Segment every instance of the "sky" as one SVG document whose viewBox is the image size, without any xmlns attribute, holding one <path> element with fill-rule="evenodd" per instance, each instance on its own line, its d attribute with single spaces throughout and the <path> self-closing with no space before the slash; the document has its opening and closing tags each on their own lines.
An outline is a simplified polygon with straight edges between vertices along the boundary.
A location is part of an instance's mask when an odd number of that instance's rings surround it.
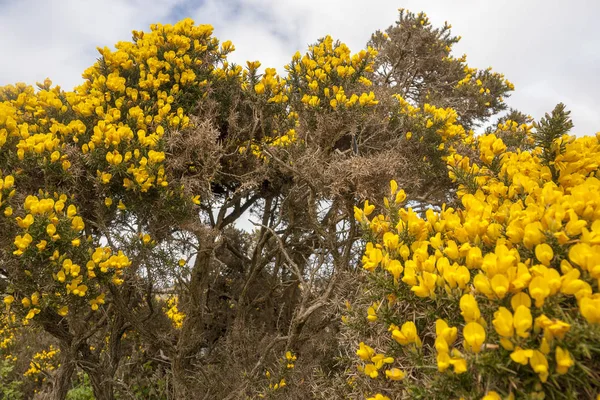
<svg viewBox="0 0 600 400">
<path fill-rule="evenodd" d="M 0 86 L 17 82 L 32 84 L 48 77 L 68 91 L 82 81 L 81 73 L 97 59 L 96 47 L 112 46 L 116 42 L 130 39 L 132 30 L 148 30 L 151 23 L 172 23 L 189 16 L 199 24 L 212 24 L 219 40 L 233 40 L 237 50 L 228 58 L 241 64 L 248 60 L 260 60 L 264 67 L 274 67 L 281 72 L 294 53 L 328 34 L 344 42 L 355 52 L 363 48 L 371 33 L 378 29 L 384 29 L 395 22 L 400 7 L 416 12 L 425 11 L 435 26 L 442 26 L 445 20 L 452 24 L 454 34 L 462 36 L 462 40 L 455 48 L 456 55 L 466 54 L 470 66 L 480 68 L 492 67 L 503 74 L 517 86 L 514 94 L 507 100 L 508 104 L 538 119 L 561 101 L 571 110 L 577 136 L 600 131 L 600 115 L 594 102 L 600 92 L 600 35 L 597 30 L 597 17 L 600 13 L 600 0 L 513 0 L 509 1 L 461 0 L 418 1 L 360 0 L 53 0 L 0 0 Z"/>
</svg>

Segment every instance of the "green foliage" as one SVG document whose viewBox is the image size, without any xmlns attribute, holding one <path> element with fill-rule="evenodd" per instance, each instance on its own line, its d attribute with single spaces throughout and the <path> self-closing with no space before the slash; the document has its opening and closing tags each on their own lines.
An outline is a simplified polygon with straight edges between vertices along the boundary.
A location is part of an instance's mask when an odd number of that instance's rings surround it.
<svg viewBox="0 0 600 400">
<path fill-rule="evenodd" d="M 87 374 L 82 373 L 78 375 L 77 380 L 72 389 L 67 393 L 66 400 L 95 400 L 92 387 L 90 383 L 89 378 Z"/>
<path fill-rule="evenodd" d="M 548 166 L 552 173 L 553 181 L 557 180 L 559 173 L 553 162 L 557 155 L 564 152 L 564 144 L 561 139 L 565 135 L 573 128 L 573 123 L 569 116 L 571 111 L 567 111 L 564 104 L 560 103 L 555 106 L 550 116 L 547 112 L 544 118 L 541 119 L 539 123 L 535 124 L 536 132 L 532 135 L 534 139 L 534 144 L 542 149 L 541 159 L 544 165 Z"/>
<path fill-rule="evenodd" d="M 14 371 L 14 363 L 9 358 L 4 360 L 0 361 L 0 399 L 5 400 L 20 400 L 24 398 L 24 394 L 21 390 L 23 383 L 21 380 L 15 379 L 16 377 Z"/>
</svg>

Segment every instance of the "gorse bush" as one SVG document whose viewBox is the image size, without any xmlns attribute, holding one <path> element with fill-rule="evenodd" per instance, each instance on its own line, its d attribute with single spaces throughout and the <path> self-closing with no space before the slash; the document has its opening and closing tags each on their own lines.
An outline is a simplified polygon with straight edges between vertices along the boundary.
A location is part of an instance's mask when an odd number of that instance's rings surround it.
<svg viewBox="0 0 600 400">
<path fill-rule="evenodd" d="M 368 241 L 362 262 L 370 277 L 366 286 L 368 297 L 375 301 L 353 319 L 367 319 L 370 326 L 354 329 L 362 341 L 357 350 L 360 385 L 379 392 L 373 399 L 405 398 L 592 398 L 600 392 L 599 361 L 600 316 L 598 288 L 600 273 L 600 184 L 598 166 L 600 155 L 600 136 L 575 138 L 566 134 L 572 126 L 564 106 L 560 105 L 537 125 L 535 132 L 524 126 L 534 147 L 529 151 L 507 151 L 504 142 L 492 133 L 478 137 L 475 146 L 477 160 L 456 153 L 445 157 L 450 175 L 458 184 L 459 207 L 428 208 L 422 217 L 405 204 L 406 196 L 393 180 L 380 215 L 373 216 L 374 206 L 367 202 L 362 209 L 356 208 L 356 218 L 364 228 Z M 359 322 L 345 317 L 351 331 Z"/>
<path fill-rule="evenodd" d="M 149 32 L 134 31 L 132 40 L 99 50 L 98 62 L 83 72 L 83 84 L 67 92 L 47 80 L 34 88 L 21 83 L 0 88 L 0 288 L 5 306 L 0 321 L 0 354 L 9 358 L 2 375 L 24 379 L 7 387 L 13 397 L 89 398 L 91 389 L 96 399 L 133 398 L 195 398 L 201 392 L 208 398 L 424 398 L 513 396 L 592 397 L 598 389 L 598 278 L 597 202 L 598 138 L 569 138 L 570 120 L 562 106 L 534 127 L 530 118 L 513 109 L 480 137 L 471 130 L 507 107 L 504 100 L 515 87 L 501 74 L 468 66 L 465 56 L 453 57 L 452 48 L 461 38 L 452 35 L 450 25 L 434 28 L 426 15 L 400 10 L 398 21 L 384 32 L 374 33 L 365 48 L 355 53 L 328 35 L 293 55 L 283 75 L 252 60 L 241 66 L 227 60 L 235 45 L 212 37 L 212 27 L 186 19 L 173 25 L 153 24 Z M 368 202 L 355 211 L 355 205 L 385 196 L 379 217 Z M 249 215 L 255 230 L 246 233 L 235 226 Z M 350 310 L 341 323 L 338 316 L 346 300 Z"/>
</svg>

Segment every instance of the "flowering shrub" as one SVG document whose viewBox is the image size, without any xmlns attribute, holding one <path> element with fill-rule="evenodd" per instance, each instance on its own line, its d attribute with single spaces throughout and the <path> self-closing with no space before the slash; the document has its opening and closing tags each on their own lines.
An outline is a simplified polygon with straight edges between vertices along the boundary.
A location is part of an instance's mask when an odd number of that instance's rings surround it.
<svg viewBox="0 0 600 400">
<path fill-rule="evenodd" d="M 145 207 L 139 199 L 169 201 L 175 205 L 182 194 L 180 188 L 171 186 L 165 170 L 165 130 L 183 130 L 191 123 L 187 112 L 193 104 L 188 96 L 205 89 L 214 71 L 214 64 L 233 49 L 227 42 L 219 49 L 217 40 L 211 37 L 212 27 L 204 25 L 195 27 L 189 19 L 172 26 L 153 25 L 151 33 L 134 32 L 134 42 L 118 43 L 115 51 L 100 48 L 101 60 L 84 72 L 85 83 L 71 92 L 63 92 L 48 80 L 41 84 L 39 92 L 22 84 L 0 89 L 0 144 L 5 155 L 0 162 L 2 177 L 0 206 L 3 216 L 2 226 L 14 234 L 12 293 L 4 299 L 5 305 L 22 307 L 26 322 L 34 317 L 49 304 L 63 317 L 74 307 L 80 307 L 85 303 L 94 311 L 104 303 L 106 283 L 122 284 L 123 271 L 132 263 L 122 251 L 98 245 L 104 233 L 98 229 L 98 221 L 109 223 Z M 82 197 L 76 182 L 83 179 L 96 191 L 96 199 Z"/>
<path fill-rule="evenodd" d="M 377 400 L 393 397 L 538 395 L 576 389 L 581 396 L 596 392 L 596 349 L 591 343 L 598 338 L 597 250 L 598 139 L 568 137 L 567 114 L 560 108 L 533 130 L 527 118 L 511 112 L 494 131 L 477 138 L 470 128 L 506 107 L 504 99 L 514 87 L 500 73 L 468 67 L 465 57 L 453 58 L 450 25 L 434 29 L 425 15 L 401 11 L 395 26 L 374 34 L 366 48 L 355 53 L 328 35 L 292 57 L 283 76 L 253 60 L 240 67 L 226 59 L 235 46 L 212 37 L 212 27 L 186 19 L 173 25 L 153 24 L 149 32 L 133 32 L 133 40 L 100 50 L 100 59 L 83 73 L 84 83 L 68 92 L 46 80 L 35 88 L 21 84 L 0 88 L 0 290 L 5 311 L 0 320 L 0 352 L 11 348 L 23 333 L 47 332 L 57 346 L 35 357 L 29 375 L 50 377 L 54 398 L 64 398 L 78 367 L 86 373 L 97 399 L 113 399 L 118 388 L 130 386 L 149 398 L 190 398 L 205 391 L 215 398 L 250 395 L 273 397 L 339 396 L 338 386 L 326 384 L 337 373 L 338 327 L 331 303 L 355 261 L 358 225 L 351 214 L 356 198 L 378 198 L 394 175 L 406 192 L 394 181 L 377 217 L 368 201 L 354 213 L 368 240 L 362 263 L 371 278 L 367 293 L 343 320 L 358 339 L 359 373 L 349 378 L 350 390 Z M 233 226 L 250 212 L 258 228 L 247 235 Z M 155 295 L 168 287 L 169 299 Z"/>
<path fill-rule="evenodd" d="M 94 340 L 98 330 L 104 326 L 106 317 L 115 318 L 112 310 L 106 315 L 112 292 L 116 294 L 128 275 L 134 277 L 141 255 L 150 252 L 155 243 L 146 231 L 161 223 L 160 218 L 180 219 L 200 203 L 198 194 L 185 187 L 169 169 L 166 157 L 167 139 L 184 131 L 191 125 L 189 111 L 218 78 L 227 53 L 234 49 L 229 42 L 219 45 L 208 25 L 194 26 L 190 19 L 174 25 L 153 25 L 150 33 L 134 32 L 134 41 L 117 43 L 116 50 L 100 49 L 100 60 L 84 72 L 85 83 L 66 93 L 46 79 L 37 89 L 21 84 L 0 88 L 0 227 L 3 231 L 0 251 L 3 262 L 3 301 L 8 311 L 26 324 L 34 322 L 58 339 L 63 358 L 69 356 L 67 350 L 73 342 Z M 86 350 L 86 365 L 100 362 L 105 346 L 114 345 L 110 338 L 95 350 Z M 100 388 L 102 378 L 92 378 L 92 383 Z M 121 340 L 121 328 L 117 328 L 116 341 Z M 135 256 L 139 260 L 128 273 Z"/>
<path fill-rule="evenodd" d="M 428 208 L 422 215 L 412 210 L 403 191 L 392 180 L 389 198 L 384 199 L 382 214 L 374 215 L 375 206 L 366 202 L 362 209 L 355 208 L 356 217 L 363 227 L 368 242 L 362 259 L 363 268 L 369 273 L 367 296 L 374 301 L 366 311 L 367 326 L 361 322 L 365 314 L 344 318 L 350 328 L 362 335 L 357 352 L 360 387 L 375 392 L 374 399 L 401 398 L 568 398 L 592 398 L 600 392 L 599 368 L 600 350 L 596 345 L 600 337 L 600 170 L 600 135 L 577 138 L 566 134 L 572 125 L 561 105 L 528 132 L 528 141 L 535 144 L 532 150 L 507 151 L 503 141 L 493 132 L 476 138 L 476 160 L 455 152 L 446 158 L 451 177 L 458 185 L 459 204 L 455 207 Z"/>
</svg>

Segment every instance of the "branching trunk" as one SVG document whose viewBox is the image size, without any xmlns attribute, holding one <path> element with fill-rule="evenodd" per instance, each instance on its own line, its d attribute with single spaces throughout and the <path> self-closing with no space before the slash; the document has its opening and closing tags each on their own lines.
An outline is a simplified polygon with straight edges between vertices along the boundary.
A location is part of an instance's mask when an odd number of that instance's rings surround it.
<svg viewBox="0 0 600 400">
<path fill-rule="evenodd" d="M 60 356 L 60 365 L 54 377 L 51 399 L 56 400 L 61 400 L 65 399 L 68 392 L 71 387 L 71 383 L 72 377 L 75 371 L 75 364 L 68 351 L 63 346 Z"/>
<path fill-rule="evenodd" d="M 93 391 L 96 400 L 114 400 L 114 388 L 113 381 L 112 377 L 106 376 L 102 371 L 95 368 L 84 368 L 90 379 L 90 381 Z"/>
<path fill-rule="evenodd" d="M 214 254 L 215 236 L 213 232 L 204 232 L 203 236 L 198 235 L 199 243 L 199 249 L 190 277 L 189 291 L 186 295 L 184 309 L 186 314 L 173 358 L 173 372 L 175 393 L 177 398 L 189 398 L 194 397 L 195 389 L 195 381 L 190 378 L 193 374 L 191 361 L 200 349 L 204 341 L 204 317 L 207 301 L 209 281 L 212 274 L 212 259 Z"/>
</svg>

